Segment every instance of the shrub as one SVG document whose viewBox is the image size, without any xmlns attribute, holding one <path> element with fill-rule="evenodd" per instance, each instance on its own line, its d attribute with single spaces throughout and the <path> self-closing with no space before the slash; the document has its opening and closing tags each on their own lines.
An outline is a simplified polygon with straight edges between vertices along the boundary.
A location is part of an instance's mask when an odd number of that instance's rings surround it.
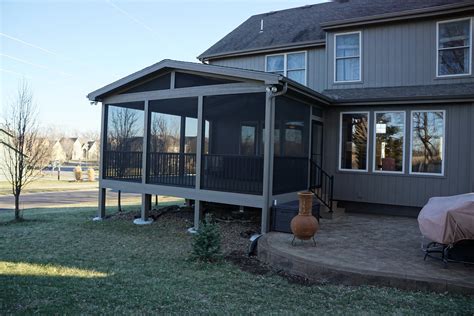
<svg viewBox="0 0 474 316">
<path fill-rule="evenodd" d="M 95 170 L 92 168 L 88 168 L 88 172 L 87 170 L 88 176 L 88 180 L 91 182 L 95 181 Z"/>
<path fill-rule="evenodd" d="M 202 221 L 193 241 L 193 250 L 192 254 L 195 259 L 208 262 L 213 262 L 218 260 L 221 256 L 221 241 L 219 229 L 217 225 L 213 220 L 211 214 L 206 214 L 204 221 Z"/>
<path fill-rule="evenodd" d="M 81 165 L 80 167 L 79 165 L 74 168 L 74 172 L 75 180 L 77 181 L 81 181 L 82 179 L 82 170 Z"/>
</svg>

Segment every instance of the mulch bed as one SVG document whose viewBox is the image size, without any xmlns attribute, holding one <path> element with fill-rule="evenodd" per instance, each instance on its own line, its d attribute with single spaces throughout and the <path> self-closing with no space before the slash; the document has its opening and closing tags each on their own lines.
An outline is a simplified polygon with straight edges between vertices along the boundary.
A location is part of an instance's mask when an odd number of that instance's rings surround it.
<svg viewBox="0 0 474 316">
<path fill-rule="evenodd" d="M 274 270 L 267 265 L 259 261 L 255 255 L 249 256 L 248 251 L 250 244 L 249 238 L 253 235 L 258 233 L 260 229 L 260 218 L 253 209 L 247 210 L 243 212 L 237 211 L 233 208 L 223 206 L 222 208 L 218 206 L 213 205 L 205 207 L 205 211 L 212 213 L 214 218 L 220 229 L 221 237 L 221 246 L 223 254 L 225 260 L 237 266 L 242 270 L 257 275 L 262 275 L 277 274 L 285 278 L 291 283 L 296 283 L 302 285 L 313 285 L 314 283 L 305 278 L 288 274 L 282 271 Z M 193 227 L 193 209 L 189 207 L 182 207 L 175 205 L 149 210 L 149 216 L 155 221 L 160 220 L 173 225 L 173 222 L 186 223 L 187 227 Z M 120 220 L 133 221 L 133 219 L 140 217 L 140 211 L 119 212 L 107 217 L 112 220 Z"/>
</svg>

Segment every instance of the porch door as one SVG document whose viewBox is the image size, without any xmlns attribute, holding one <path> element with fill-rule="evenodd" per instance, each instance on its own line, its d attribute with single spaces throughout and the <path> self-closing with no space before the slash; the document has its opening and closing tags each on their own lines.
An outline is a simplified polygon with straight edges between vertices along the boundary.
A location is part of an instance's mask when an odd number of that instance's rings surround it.
<svg viewBox="0 0 474 316">
<path fill-rule="evenodd" d="M 319 121 L 313 120 L 312 121 L 312 126 L 311 157 L 312 161 L 318 165 L 320 167 L 322 167 L 323 141 L 323 123 Z"/>
</svg>

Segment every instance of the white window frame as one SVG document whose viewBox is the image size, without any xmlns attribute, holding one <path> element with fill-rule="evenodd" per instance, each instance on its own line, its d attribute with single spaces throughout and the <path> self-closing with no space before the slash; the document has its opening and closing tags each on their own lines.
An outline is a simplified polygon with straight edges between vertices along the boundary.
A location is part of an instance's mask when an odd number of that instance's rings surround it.
<svg viewBox="0 0 474 316">
<path fill-rule="evenodd" d="M 283 72 L 284 72 L 283 76 L 287 77 L 287 71 L 288 73 L 287 64 L 287 55 L 302 53 L 306 54 L 304 56 L 305 68 L 304 68 L 305 73 L 304 77 L 304 81 L 303 85 L 307 86 L 308 68 L 308 57 L 307 51 L 296 51 L 294 52 L 278 53 L 266 55 L 265 58 L 265 72 L 270 72 L 267 68 L 267 61 L 268 57 L 275 56 L 283 56 L 284 60 L 284 67 Z M 303 69 L 292 69 L 289 71 L 298 70 L 303 70 Z"/>
<path fill-rule="evenodd" d="M 472 72 L 472 49 L 473 51 L 472 42 L 472 28 L 473 20 L 472 16 L 467 18 L 461 18 L 448 20 L 438 21 L 436 24 L 436 78 L 440 78 L 470 76 Z M 469 20 L 469 50 L 468 48 L 469 56 L 469 73 L 456 74 L 444 75 L 439 75 L 439 54 L 440 50 L 439 43 L 439 28 L 440 24 L 461 21 L 465 20 Z M 455 48 L 467 48 L 459 46 Z M 441 50 L 446 50 L 445 48 Z"/>
<path fill-rule="evenodd" d="M 424 110 L 411 110 L 410 113 L 410 154 L 409 173 L 410 175 L 431 176 L 440 177 L 444 177 L 445 173 L 445 162 L 446 140 L 446 110 L 428 110 L 422 109 Z M 442 158 L 442 164 L 441 173 L 430 173 L 416 172 L 412 172 L 413 144 L 413 112 L 443 112 L 443 129 Z"/>
<path fill-rule="evenodd" d="M 333 82 L 336 83 L 354 83 L 361 82 L 362 80 L 362 71 L 363 73 L 362 64 L 362 31 L 355 31 L 353 32 L 335 33 L 334 36 L 334 42 L 333 55 L 334 65 Z M 336 76 L 337 72 L 337 60 L 340 59 L 355 58 L 355 56 L 349 57 L 336 57 L 337 53 L 336 54 L 337 48 L 337 44 L 336 44 L 338 35 L 339 36 L 350 35 L 353 34 L 359 34 L 359 70 L 360 68 L 359 75 L 359 79 L 357 80 L 340 80 L 338 81 Z"/>
<path fill-rule="evenodd" d="M 370 118 L 370 111 L 349 111 L 345 112 L 340 112 L 339 129 L 339 146 L 338 169 L 339 171 L 348 172 L 360 172 L 367 173 L 369 169 L 369 158 L 370 136 L 370 131 L 371 127 Z M 341 162 L 342 154 L 342 119 L 344 114 L 366 114 L 367 116 L 367 125 L 368 123 L 367 130 L 367 142 L 366 155 L 367 159 L 366 164 L 366 168 L 364 169 L 348 169 L 342 168 Z"/>
<path fill-rule="evenodd" d="M 373 120 L 374 121 L 373 128 L 373 156 L 372 154 L 373 161 L 372 165 L 373 165 L 372 171 L 375 173 L 394 174 L 404 174 L 405 172 L 405 157 L 406 135 L 406 111 L 400 110 L 396 111 L 388 110 L 386 111 L 373 111 L 374 115 Z M 376 165 L 376 148 L 377 150 L 376 143 L 376 129 L 377 121 L 376 123 L 377 115 L 380 113 L 403 113 L 403 120 L 404 124 L 403 129 L 403 145 L 402 150 L 403 148 L 402 155 L 402 171 L 391 171 L 377 170 Z"/>
</svg>

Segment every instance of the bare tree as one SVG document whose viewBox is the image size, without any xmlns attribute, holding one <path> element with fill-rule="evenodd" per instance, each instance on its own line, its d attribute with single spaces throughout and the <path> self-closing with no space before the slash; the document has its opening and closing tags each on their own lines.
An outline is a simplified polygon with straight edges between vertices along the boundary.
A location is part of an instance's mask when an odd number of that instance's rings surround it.
<svg viewBox="0 0 474 316">
<path fill-rule="evenodd" d="M 45 138 L 41 136 L 37 117 L 38 113 L 37 108 L 33 101 L 33 94 L 27 82 L 23 81 L 19 85 L 16 97 L 7 108 L 5 113 L 4 124 L 6 130 L 11 136 L 8 142 L 9 146 L 5 146 L 5 161 L 1 168 L 3 173 L 10 184 L 15 200 L 15 220 L 21 220 L 19 203 L 22 190 L 33 181 L 39 178 L 42 170 L 47 163 L 49 158 L 49 147 L 45 143 Z"/>
</svg>

